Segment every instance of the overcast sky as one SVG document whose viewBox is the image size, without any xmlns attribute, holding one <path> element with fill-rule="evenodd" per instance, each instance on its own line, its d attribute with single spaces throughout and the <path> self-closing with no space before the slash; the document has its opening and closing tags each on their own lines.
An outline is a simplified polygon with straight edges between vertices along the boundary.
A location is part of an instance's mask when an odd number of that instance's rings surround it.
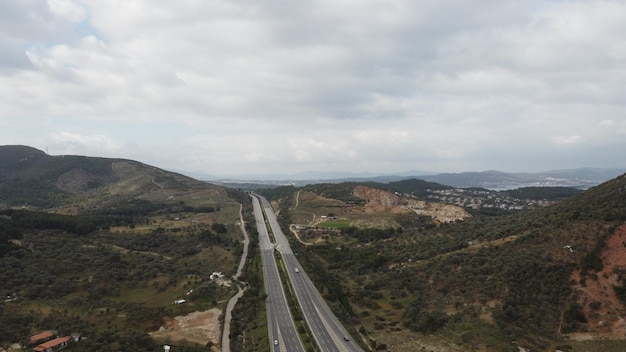
<svg viewBox="0 0 626 352">
<path fill-rule="evenodd" d="M 513 172 L 585 167 L 623 168 L 626 164 L 626 1 L 537 1 L 301 0 L 0 0 L 0 145 L 25 144 L 56 155 L 65 154 L 130 158 L 162 168 L 222 175 L 324 171 L 391 173 L 415 169 L 439 172 L 496 170 Z"/>
</svg>

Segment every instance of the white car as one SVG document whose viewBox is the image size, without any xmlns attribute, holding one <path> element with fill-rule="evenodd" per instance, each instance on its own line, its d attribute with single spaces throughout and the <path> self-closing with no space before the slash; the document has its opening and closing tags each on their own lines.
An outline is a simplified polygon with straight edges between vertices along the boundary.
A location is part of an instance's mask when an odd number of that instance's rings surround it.
<svg viewBox="0 0 626 352">
<path fill-rule="evenodd" d="M 274 340 L 274 344 L 276 347 L 279 343 L 277 339 Z"/>
</svg>

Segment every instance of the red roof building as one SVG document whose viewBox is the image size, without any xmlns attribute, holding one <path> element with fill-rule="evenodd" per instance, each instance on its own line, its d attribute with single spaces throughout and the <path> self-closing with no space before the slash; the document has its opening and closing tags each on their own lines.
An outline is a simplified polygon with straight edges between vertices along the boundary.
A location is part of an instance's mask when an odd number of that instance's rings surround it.
<svg viewBox="0 0 626 352">
<path fill-rule="evenodd" d="M 67 347 L 69 342 L 73 338 L 70 336 L 66 336 L 51 340 L 47 342 L 40 344 L 33 348 L 32 352 L 55 352 Z"/>
<path fill-rule="evenodd" d="M 56 332 L 49 330 L 50 331 L 45 331 L 38 334 L 34 335 L 29 338 L 29 344 L 32 345 L 36 345 L 53 339 L 57 337 Z"/>
</svg>

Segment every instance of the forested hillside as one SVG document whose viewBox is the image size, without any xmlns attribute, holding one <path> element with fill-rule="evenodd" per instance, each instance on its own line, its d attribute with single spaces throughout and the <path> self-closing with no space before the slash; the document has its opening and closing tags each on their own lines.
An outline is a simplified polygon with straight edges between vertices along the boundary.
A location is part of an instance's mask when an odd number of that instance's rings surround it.
<svg viewBox="0 0 626 352">
<path fill-rule="evenodd" d="M 219 317 L 224 302 L 237 292 L 237 287 L 210 278 L 211 272 L 220 272 L 227 279 L 235 273 L 242 249 L 239 211 L 249 215 L 249 197 L 240 192 L 198 181 L 130 160 L 65 156 L 51 156 L 32 148 L 17 146 L 0 147 L 0 291 L 3 297 L 0 307 L 0 348 L 19 342 L 28 350 L 28 337 L 42 331 L 53 330 L 61 336 L 77 333 L 83 337 L 79 343 L 67 350 L 94 351 L 154 351 L 165 341 L 149 334 L 172 322 L 174 317 L 196 311 L 217 311 L 211 324 L 220 332 Z M 219 343 L 219 337 L 194 340 L 180 332 L 181 338 L 167 341 L 179 351 L 209 351 L 212 344 Z M 186 305 L 171 304 L 184 297 Z"/>
<path fill-rule="evenodd" d="M 609 263 L 608 250 L 620 252 L 626 257 L 626 247 L 611 239 L 623 235 L 626 218 L 626 177 L 622 176 L 550 206 L 528 211 L 504 212 L 496 216 L 475 215 L 460 221 L 437 224 L 418 214 L 396 210 L 387 212 L 388 222 L 382 221 L 382 212 L 370 212 L 349 194 L 347 184 L 333 191 L 323 188 L 303 188 L 274 200 L 285 227 L 296 222 L 300 242 L 294 241 L 295 250 L 316 275 L 316 280 L 346 321 L 356 321 L 360 331 L 379 350 L 408 351 L 445 346 L 445 350 L 466 350 L 517 351 L 519 346 L 533 350 L 553 351 L 556 346 L 569 349 L 583 348 L 568 339 L 571 333 L 586 332 L 593 334 L 588 338 L 617 338 L 607 326 L 621 326 L 621 317 L 626 311 L 622 301 L 592 301 L 591 283 L 606 277 L 610 296 L 624 297 L 626 279 L 621 268 Z M 604 321 L 602 328 L 598 328 L 597 321 Z M 554 196 L 555 189 L 545 189 Z M 340 199 L 328 199 L 337 194 Z M 611 271 L 603 271 L 610 264 Z"/>
</svg>

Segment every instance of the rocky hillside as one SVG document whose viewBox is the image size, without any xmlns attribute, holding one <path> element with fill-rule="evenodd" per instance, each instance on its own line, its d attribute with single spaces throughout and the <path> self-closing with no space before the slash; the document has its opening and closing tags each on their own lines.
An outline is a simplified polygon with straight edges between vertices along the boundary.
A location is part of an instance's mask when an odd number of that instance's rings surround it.
<svg viewBox="0 0 626 352">
<path fill-rule="evenodd" d="M 580 305 L 584 318 L 580 318 L 578 322 L 579 327 L 577 331 L 584 331 L 587 338 L 595 336 L 604 337 L 622 338 L 626 327 L 624 317 L 626 310 L 624 305 L 626 297 L 622 288 L 626 271 L 626 230 L 626 225 L 621 225 L 610 234 L 604 243 L 598 263 L 597 272 L 586 273 L 582 268 L 575 269 L 571 275 L 572 287 L 576 301 Z M 572 335 L 579 338 L 580 333 Z"/>
<path fill-rule="evenodd" d="M 440 223 L 446 223 L 464 219 L 471 216 L 466 210 L 458 206 L 421 200 L 414 198 L 404 197 L 398 194 L 376 188 L 365 186 L 355 186 L 353 195 L 366 201 L 365 208 L 374 211 L 388 211 L 396 214 L 401 209 L 413 211 L 417 214 L 431 217 Z"/>
</svg>

